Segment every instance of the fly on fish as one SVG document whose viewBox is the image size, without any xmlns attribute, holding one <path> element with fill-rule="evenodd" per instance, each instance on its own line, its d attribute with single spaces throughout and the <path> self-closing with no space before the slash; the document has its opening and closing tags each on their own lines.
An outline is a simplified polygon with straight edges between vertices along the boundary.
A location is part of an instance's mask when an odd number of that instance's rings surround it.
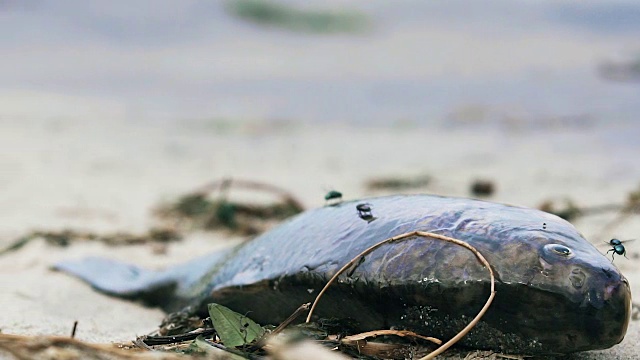
<svg viewBox="0 0 640 360">
<path fill-rule="evenodd" d="M 327 203 L 327 205 L 335 205 L 341 202 L 342 200 L 342 196 L 343 196 L 341 192 L 335 190 L 331 190 L 326 194 L 324 198 Z"/>
<path fill-rule="evenodd" d="M 361 203 L 355 206 L 358 213 L 358 215 L 361 219 L 366 221 L 369 222 L 376 220 L 376 216 L 375 218 L 372 213 L 371 204 L 367 203 Z"/>
<path fill-rule="evenodd" d="M 469 199 L 421 195 L 371 198 L 357 202 L 349 201 L 306 211 L 252 240 L 221 252 L 208 255 L 166 270 L 154 271 L 107 259 L 94 258 L 58 263 L 56 268 L 79 277 L 100 291 L 115 296 L 137 299 L 170 312 L 189 307 L 194 315 L 207 316 L 207 304 L 215 302 L 240 313 L 251 312 L 252 319 L 263 325 L 281 323 L 302 304 L 313 301 L 315 297 L 307 289 L 320 289 L 341 268 L 364 250 L 385 239 L 415 231 L 433 232 L 463 241 L 477 249 L 491 265 L 496 279 L 494 300 L 481 320 L 458 344 L 475 349 L 485 349 L 514 354 L 563 354 L 611 347 L 624 339 L 631 313 L 631 296 L 629 283 L 613 263 L 582 236 L 572 224 L 554 215 L 538 210 Z M 490 292 L 490 279 L 485 268 L 467 248 L 436 239 L 417 237 L 387 244 L 373 251 L 329 288 L 313 314 L 319 318 L 354 319 L 359 332 L 391 328 L 404 329 L 445 340 L 452 338 L 477 314 Z M 359 210 L 375 210 L 376 222 L 363 221 L 354 213 L 358 204 L 367 204 Z M 621 242 L 613 252 L 624 251 Z"/>
</svg>

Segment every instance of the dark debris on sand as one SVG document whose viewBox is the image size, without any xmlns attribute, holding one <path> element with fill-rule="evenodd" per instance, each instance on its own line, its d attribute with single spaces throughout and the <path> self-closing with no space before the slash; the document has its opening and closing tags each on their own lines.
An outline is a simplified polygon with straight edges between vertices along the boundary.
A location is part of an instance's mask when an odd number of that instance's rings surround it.
<svg viewBox="0 0 640 360">
<path fill-rule="evenodd" d="M 272 185 L 251 181 L 227 179 L 209 184 L 201 189 L 182 196 L 172 202 L 158 206 L 154 212 L 157 217 L 177 228 L 188 229 L 213 230 L 227 230 L 242 235 L 253 235 L 261 233 L 283 220 L 305 210 L 300 202 L 287 192 Z M 267 203 L 232 200 L 228 193 L 232 187 L 246 191 L 267 193 L 276 197 L 275 201 Z"/>
</svg>

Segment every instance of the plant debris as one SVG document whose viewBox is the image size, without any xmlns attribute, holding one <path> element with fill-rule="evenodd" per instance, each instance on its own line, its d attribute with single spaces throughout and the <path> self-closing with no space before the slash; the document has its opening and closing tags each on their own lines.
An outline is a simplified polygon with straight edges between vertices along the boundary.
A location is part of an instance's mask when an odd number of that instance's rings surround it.
<svg viewBox="0 0 640 360">
<path fill-rule="evenodd" d="M 428 175 L 420 175 L 412 178 L 390 177 L 377 178 L 369 180 L 364 184 L 369 191 L 377 191 L 382 190 L 393 191 L 414 189 L 423 188 L 429 185 L 432 181 L 432 177 Z"/>
<path fill-rule="evenodd" d="M 418 345 L 415 341 L 419 339 L 427 341 L 437 345 L 443 344 L 441 340 L 434 338 L 420 335 L 411 331 L 403 330 L 377 330 L 358 334 L 346 336 L 340 339 L 341 350 L 347 353 L 352 353 L 356 354 L 388 359 L 402 359 L 415 357 L 419 353 L 428 353 L 434 349 Z M 390 339 L 394 337 L 407 338 L 413 341 L 411 343 L 399 342 L 395 339 Z M 371 341 L 370 339 L 377 337 L 388 339 L 389 342 L 383 341 Z"/>
<path fill-rule="evenodd" d="M 371 331 L 354 335 L 347 336 L 342 339 L 345 341 L 354 341 L 365 340 L 368 338 L 374 338 L 380 336 L 388 336 L 392 335 L 394 336 L 412 338 L 426 340 L 438 345 L 442 344 L 441 340 L 431 337 L 427 337 L 408 330 L 374 330 L 376 331 Z"/>
<path fill-rule="evenodd" d="M 94 344 L 73 339 L 69 337 L 49 336 L 25 336 L 4 334 L 0 334 L 0 354 L 4 355 L 6 353 L 10 354 L 17 359 L 78 359 L 123 360 L 145 360 L 149 359 L 160 360 L 181 360 L 190 358 L 180 354 L 169 352 L 165 353 L 149 352 L 134 348 L 130 346 L 126 346 L 111 344 Z"/>
<path fill-rule="evenodd" d="M 411 354 L 427 353 L 433 349 L 415 343 L 416 338 L 441 344 L 439 340 L 422 336 L 411 331 L 399 330 L 381 330 L 358 334 L 351 332 L 347 335 L 332 333 L 329 329 L 341 331 L 346 330 L 331 320 L 322 320 L 315 323 L 306 323 L 288 326 L 295 318 L 308 310 L 310 304 L 303 304 L 286 320 L 273 330 L 269 327 L 261 327 L 246 316 L 232 311 L 217 304 L 208 304 L 213 318 L 212 323 L 215 328 L 200 328 L 187 333 L 168 336 L 143 336 L 133 342 L 138 348 L 159 351 L 176 351 L 186 354 L 214 353 L 218 355 L 228 353 L 222 358 L 243 359 L 266 359 L 266 353 L 272 354 L 277 360 L 280 352 L 289 351 L 299 343 L 315 343 L 324 355 L 318 359 L 334 358 L 329 354 L 340 354 L 336 350 L 361 358 L 380 359 L 402 359 Z M 411 342 L 399 342 L 393 338 L 400 339 L 404 338 L 411 339 Z M 311 354 L 299 353 L 306 358 Z M 378 341 L 370 341 L 373 337 L 378 337 Z M 286 328 L 285 333 L 279 333 Z"/>
<path fill-rule="evenodd" d="M 227 347 L 233 347 L 246 346 L 261 337 L 265 331 L 262 327 L 249 318 L 239 314 L 221 305 L 213 303 L 208 305 L 209 314 L 214 327 L 223 345 Z"/>
<path fill-rule="evenodd" d="M 573 221 L 580 217 L 586 216 L 597 215 L 607 213 L 617 212 L 625 214 L 629 214 L 640 213 L 640 203 L 631 202 L 624 204 L 607 204 L 588 207 L 580 207 L 571 199 L 567 198 L 561 201 L 547 200 L 541 203 L 537 208 L 541 210 L 558 216 L 568 221 Z"/>
<path fill-rule="evenodd" d="M 566 198 L 561 201 L 547 200 L 541 203 L 537 208 L 541 210 L 558 216 L 568 221 L 573 221 L 580 217 L 620 211 L 625 209 L 626 205 L 614 204 L 608 204 L 589 207 L 579 207 L 571 198 Z"/>
<path fill-rule="evenodd" d="M 17 250 L 21 248 L 30 242 L 37 239 L 43 239 L 47 244 L 60 247 L 65 247 L 75 242 L 95 241 L 102 242 L 108 245 L 114 246 L 148 244 L 146 243 L 165 244 L 177 241 L 182 240 L 182 235 L 172 228 L 152 228 L 144 234 L 135 234 L 123 232 L 118 232 L 110 234 L 99 234 L 92 232 L 67 229 L 59 231 L 34 231 L 20 238 L 5 248 L 0 250 L 0 255 Z"/>
<path fill-rule="evenodd" d="M 640 81 L 640 58 L 617 62 L 609 61 L 603 63 L 598 66 L 598 72 L 604 79 L 612 81 L 623 82 L 627 82 Z"/>
<path fill-rule="evenodd" d="M 190 332 L 203 327 L 210 326 L 210 318 L 200 319 L 200 317 L 192 315 L 193 311 L 193 307 L 187 307 L 180 311 L 168 314 L 161 323 L 159 329 L 150 334 L 154 336 L 168 336 Z"/>
<path fill-rule="evenodd" d="M 585 209 L 582 209 L 577 206 L 573 200 L 566 198 L 561 205 L 556 201 L 550 200 L 546 200 L 539 205 L 538 209 L 555 215 L 560 217 L 568 221 L 571 221 L 584 214 Z"/>
<path fill-rule="evenodd" d="M 162 253 L 166 252 L 166 244 L 182 240 L 184 230 L 192 229 L 214 230 L 223 228 L 244 235 L 254 235 L 264 231 L 286 218 L 301 212 L 305 208 L 289 193 L 272 185 L 250 181 L 225 179 L 210 184 L 197 191 L 183 196 L 173 203 L 159 206 L 154 213 L 164 221 L 163 225 L 150 228 L 146 233 L 140 234 L 121 232 L 103 234 L 87 231 L 68 229 L 52 231 L 35 230 L 21 237 L 0 251 L 1 255 L 17 250 L 36 239 L 43 239 L 46 243 L 54 246 L 65 247 L 75 242 L 97 241 L 114 246 L 149 244 L 156 245 L 154 252 Z M 265 192 L 278 197 L 278 201 L 267 204 L 250 203 L 228 200 L 228 191 L 232 185 L 241 189 Z M 210 199 L 210 192 L 217 192 L 218 196 Z"/>
<path fill-rule="evenodd" d="M 470 360 L 495 360 L 506 359 L 523 360 L 531 356 L 510 355 L 498 353 L 491 351 L 476 350 L 468 352 L 462 357 L 458 357 L 459 359 Z M 555 357 L 551 358 L 547 357 L 536 357 L 536 359 L 541 360 L 546 359 L 550 360 L 555 359 Z M 454 357 L 447 357 L 448 359 L 452 359 Z"/>
<path fill-rule="evenodd" d="M 173 202 L 159 206 L 155 211 L 155 215 L 175 227 L 180 228 L 210 230 L 225 229 L 243 235 L 254 235 L 264 231 L 286 218 L 302 212 L 304 208 L 299 201 L 286 191 L 271 185 L 251 181 L 226 179 L 214 182 L 196 191 L 182 196 Z M 275 196 L 279 199 L 274 202 L 265 204 L 230 200 L 228 195 L 231 185 L 238 189 L 267 193 Z"/>
<path fill-rule="evenodd" d="M 360 33 L 368 29 L 371 21 L 363 14 L 355 11 L 337 10 L 308 10 L 300 9 L 279 2 L 260 0 L 235 0 L 226 2 L 226 9 L 232 14 L 240 18 L 260 25 L 276 27 L 299 32 L 310 33 Z"/>
<path fill-rule="evenodd" d="M 198 329 L 187 333 L 168 336 L 156 336 L 148 335 L 140 337 L 136 339 L 136 343 L 140 342 L 148 346 L 152 346 L 172 344 L 186 341 L 193 340 L 200 336 L 211 336 L 216 334 L 216 330 L 212 328 L 205 328 L 201 329 Z"/>
<path fill-rule="evenodd" d="M 494 181 L 485 179 L 477 179 L 472 182 L 470 189 L 471 194 L 475 196 L 482 197 L 489 197 L 495 193 L 496 187 Z"/>
<path fill-rule="evenodd" d="M 573 221 L 581 217 L 595 215 L 610 213 L 616 213 L 616 216 L 606 224 L 605 224 L 595 237 L 598 238 L 605 238 L 607 233 L 611 233 L 612 229 L 619 226 L 630 217 L 635 214 L 640 214 L 640 188 L 628 193 L 626 202 L 622 204 L 606 204 L 588 207 L 580 207 L 571 198 L 565 198 L 562 202 L 562 204 L 558 204 L 558 201 L 546 200 L 537 207 L 541 210 L 556 215 L 568 221 Z"/>
</svg>

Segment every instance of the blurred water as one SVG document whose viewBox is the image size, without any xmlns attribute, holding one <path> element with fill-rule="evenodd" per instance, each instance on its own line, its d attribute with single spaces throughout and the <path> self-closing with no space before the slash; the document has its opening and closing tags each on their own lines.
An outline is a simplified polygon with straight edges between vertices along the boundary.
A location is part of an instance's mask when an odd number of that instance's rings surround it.
<svg viewBox="0 0 640 360">
<path fill-rule="evenodd" d="M 97 121 L 118 117 L 138 122 L 185 121 L 207 118 L 289 120 L 293 122 L 347 122 L 361 126 L 406 123 L 428 126 L 544 130 L 599 128 L 615 122 L 634 129 L 640 110 L 640 83 L 612 82 L 600 77 L 597 70 L 602 61 L 634 58 L 640 51 L 640 3 L 633 1 L 570 2 L 566 1 L 462 1 L 430 2 L 418 1 L 378 2 L 332 1 L 316 8 L 333 7 L 367 15 L 372 25 L 369 32 L 351 34 L 302 34 L 246 22 L 227 13 L 224 2 L 192 1 L 89 2 L 44 0 L 27 2 L 4 2 L 0 9 L 0 31 L 12 35 L 0 38 L 4 56 L 0 58 L 0 118 L 74 118 Z M 601 136 L 609 142 L 632 145 L 635 132 L 611 130 Z M 305 9 L 315 7 L 301 0 L 276 2 Z"/>
</svg>

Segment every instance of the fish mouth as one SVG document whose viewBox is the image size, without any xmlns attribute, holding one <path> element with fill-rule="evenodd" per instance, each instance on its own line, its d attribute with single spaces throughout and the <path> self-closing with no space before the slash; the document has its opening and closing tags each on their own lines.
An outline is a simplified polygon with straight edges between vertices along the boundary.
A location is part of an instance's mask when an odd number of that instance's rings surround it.
<svg viewBox="0 0 640 360">
<path fill-rule="evenodd" d="M 619 273 L 617 273 L 605 282 L 597 281 L 593 284 L 586 297 L 586 303 L 580 306 L 585 309 L 582 317 L 587 329 L 591 332 L 589 336 L 594 339 L 598 339 L 603 348 L 607 348 L 619 343 L 624 339 L 631 317 L 631 293 L 629 283 L 627 279 Z"/>
<path fill-rule="evenodd" d="M 615 283 L 611 284 L 605 286 L 603 294 L 605 295 L 603 297 L 605 301 L 608 301 L 615 298 L 616 296 L 620 291 L 620 287 L 625 287 L 626 285 L 626 288 L 630 289 L 628 281 L 626 278 L 622 277 L 620 281 L 620 282 Z"/>
<path fill-rule="evenodd" d="M 506 320 L 515 325 L 509 329 L 523 338 L 534 339 L 541 344 L 541 348 L 525 349 L 525 352 L 556 354 L 564 354 L 582 351 L 606 349 L 619 343 L 625 338 L 631 315 L 631 294 L 628 281 L 622 277 L 604 282 L 600 275 L 595 279 L 587 277 L 581 287 L 582 293 L 582 302 L 566 293 L 550 290 L 534 290 L 530 288 L 527 298 L 517 305 L 510 301 L 498 302 L 496 305 L 512 311 L 512 317 Z M 508 298 L 515 298 L 516 294 L 510 295 L 508 289 L 498 288 L 498 296 L 506 294 Z M 538 307 L 538 311 L 530 312 L 534 305 Z"/>
<path fill-rule="evenodd" d="M 623 276 L 621 276 L 620 280 L 614 283 L 611 283 L 605 286 L 603 294 L 604 300 L 613 307 L 617 307 L 623 312 L 626 319 L 627 325 L 631 316 L 631 292 L 629 283 L 627 279 Z"/>
<path fill-rule="evenodd" d="M 614 320 L 611 328 L 612 334 L 619 334 L 617 344 L 624 339 L 631 317 L 631 292 L 628 280 L 623 276 L 617 283 L 606 285 L 604 292 L 604 297 L 606 302 L 611 305 L 612 319 L 618 318 L 618 323 Z"/>
<path fill-rule="evenodd" d="M 551 262 L 556 259 L 547 256 L 547 260 L 540 256 L 540 267 L 534 281 L 534 287 L 539 289 L 540 303 L 547 303 L 548 313 L 536 313 L 535 318 L 536 326 L 549 330 L 549 336 L 534 333 L 545 346 L 562 353 L 591 350 L 606 349 L 619 343 L 625 338 L 631 315 L 631 294 L 629 282 L 613 265 L 601 263 L 596 265 L 589 261 L 577 261 L 562 267 L 560 262 Z M 546 294 L 557 294 L 557 298 L 547 298 Z M 548 281 L 556 278 L 556 283 L 550 286 Z M 532 286 L 530 282 L 527 286 Z"/>
</svg>

